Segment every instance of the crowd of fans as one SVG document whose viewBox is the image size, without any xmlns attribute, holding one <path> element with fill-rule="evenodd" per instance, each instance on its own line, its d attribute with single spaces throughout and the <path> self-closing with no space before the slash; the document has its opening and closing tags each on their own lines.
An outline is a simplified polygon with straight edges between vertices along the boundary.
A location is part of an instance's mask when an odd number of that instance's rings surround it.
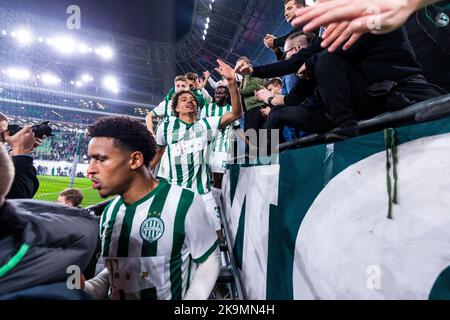
<svg viewBox="0 0 450 320">
<path fill-rule="evenodd" d="M 57 131 L 52 136 L 47 138 L 42 145 L 33 152 L 34 158 L 38 160 L 55 161 L 63 161 L 72 162 L 77 154 L 79 163 L 87 163 L 87 152 L 88 140 L 84 137 L 84 133 L 80 133 Z"/>
</svg>

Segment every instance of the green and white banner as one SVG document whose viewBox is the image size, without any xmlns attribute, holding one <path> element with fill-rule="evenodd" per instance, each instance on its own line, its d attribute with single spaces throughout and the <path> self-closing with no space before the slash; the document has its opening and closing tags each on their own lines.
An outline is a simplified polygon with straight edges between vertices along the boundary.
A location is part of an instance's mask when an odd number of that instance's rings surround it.
<svg viewBox="0 0 450 320">
<path fill-rule="evenodd" d="M 450 118 L 388 130 L 329 145 L 322 145 L 283 152 L 279 158 L 279 164 L 260 166 L 232 165 L 227 173 L 224 187 L 226 218 L 232 234 L 231 243 L 248 299 L 450 299 Z"/>
</svg>

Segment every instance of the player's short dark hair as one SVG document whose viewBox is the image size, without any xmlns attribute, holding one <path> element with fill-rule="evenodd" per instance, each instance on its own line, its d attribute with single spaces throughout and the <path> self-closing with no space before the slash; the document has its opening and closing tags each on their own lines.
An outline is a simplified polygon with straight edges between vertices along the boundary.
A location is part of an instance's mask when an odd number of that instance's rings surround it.
<svg viewBox="0 0 450 320">
<path fill-rule="evenodd" d="M 156 152 L 156 143 L 153 136 L 142 122 L 138 120 L 135 120 L 125 116 L 113 116 L 99 119 L 93 124 L 88 127 L 88 134 L 91 138 L 100 137 L 110 138 L 114 139 L 114 143 L 117 147 L 121 147 L 133 152 L 140 151 L 144 157 L 144 165 L 148 167 Z"/>
<path fill-rule="evenodd" d="M 230 95 L 229 89 L 228 87 L 223 85 L 218 85 L 220 86 L 217 86 L 215 90 L 216 90 L 220 88 L 226 89 L 225 90 L 229 97 Z"/>
<path fill-rule="evenodd" d="M 289 35 L 287 39 L 285 40 L 291 40 L 301 36 L 305 36 L 308 44 L 311 44 L 312 40 L 315 38 L 315 34 L 313 33 L 306 33 L 302 31 L 298 31 Z"/>
<path fill-rule="evenodd" d="M 235 62 L 238 63 L 240 61 L 244 61 L 248 64 L 251 64 L 251 60 L 247 57 L 246 56 L 242 56 Z"/>
<path fill-rule="evenodd" d="M 185 75 L 187 80 L 193 81 L 197 81 L 199 77 L 196 73 L 190 72 Z"/>
<path fill-rule="evenodd" d="M 270 85 L 278 86 L 282 87 L 282 80 L 279 78 L 271 78 L 267 83 L 267 88 Z"/>
<path fill-rule="evenodd" d="M 293 1 L 294 1 L 295 4 L 299 7 L 306 6 L 306 1 L 304 0 L 285 0 L 284 2 L 285 6 L 288 2 Z"/>
<path fill-rule="evenodd" d="M 172 108 L 173 112 L 176 117 L 179 117 L 179 113 L 176 111 L 176 107 L 177 107 L 179 99 L 181 95 L 187 93 L 191 95 L 194 99 L 196 103 L 196 104 L 198 108 L 199 103 L 197 98 L 195 94 L 191 91 L 187 90 L 181 90 L 174 95 L 172 99 Z"/>
<path fill-rule="evenodd" d="M 72 189 L 67 189 L 60 193 L 60 196 L 62 196 L 66 198 L 74 207 L 78 207 L 82 202 L 83 198 L 83 196 L 82 192 L 78 189 Z"/>
</svg>

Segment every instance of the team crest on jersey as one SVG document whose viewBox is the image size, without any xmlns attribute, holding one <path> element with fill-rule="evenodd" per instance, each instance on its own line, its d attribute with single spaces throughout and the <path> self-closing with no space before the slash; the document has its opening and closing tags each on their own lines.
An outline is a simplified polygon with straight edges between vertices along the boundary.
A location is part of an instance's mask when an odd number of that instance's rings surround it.
<svg viewBox="0 0 450 320">
<path fill-rule="evenodd" d="M 195 133 L 195 134 L 199 135 L 204 131 L 204 127 L 201 124 L 197 123 L 195 125 L 194 123 L 193 130 Z"/>
<path fill-rule="evenodd" d="M 165 228 L 163 221 L 158 217 L 148 217 L 142 224 L 140 228 L 140 234 L 142 238 L 150 243 L 151 243 L 158 240 L 164 234 Z"/>
</svg>

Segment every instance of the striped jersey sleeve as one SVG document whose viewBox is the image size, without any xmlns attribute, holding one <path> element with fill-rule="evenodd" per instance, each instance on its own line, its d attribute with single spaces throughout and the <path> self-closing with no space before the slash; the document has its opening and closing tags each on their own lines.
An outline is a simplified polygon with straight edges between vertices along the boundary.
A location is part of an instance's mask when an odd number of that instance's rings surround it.
<svg viewBox="0 0 450 320">
<path fill-rule="evenodd" d="M 158 146 L 163 147 L 167 145 L 166 137 L 165 136 L 165 131 L 168 123 L 164 122 L 160 124 L 157 130 L 156 137 L 156 142 Z"/>
<path fill-rule="evenodd" d="M 164 113 L 166 101 L 162 101 L 158 106 L 151 111 L 155 116 L 159 117 L 163 117 L 164 115 Z"/>
</svg>

